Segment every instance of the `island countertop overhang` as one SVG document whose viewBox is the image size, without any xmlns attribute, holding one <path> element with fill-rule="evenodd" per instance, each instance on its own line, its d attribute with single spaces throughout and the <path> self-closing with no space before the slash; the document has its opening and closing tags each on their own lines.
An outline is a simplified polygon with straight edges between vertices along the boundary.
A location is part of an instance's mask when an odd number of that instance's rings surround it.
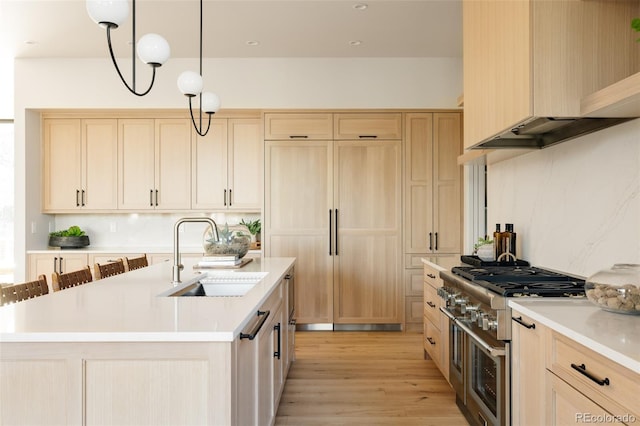
<svg viewBox="0 0 640 426">
<path fill-rule="evenodd" d="M 172 262 L 166 262 L 15 304 L 0 307 L 0 342 L 228 342 L 233 341 L 252 319 L 257 310 L 271 294 L 295 262 L 295 258 L 260 258 L 241 268 L 242 272 L 268 272 L 267 276 L 242 297 L 163 297 L 158 295 L 172 288 Z M 193 268 L 196 259 L 184 259 L 185 268 L 182 274 L 183 282 L 197 275 Z"/>
</svg>

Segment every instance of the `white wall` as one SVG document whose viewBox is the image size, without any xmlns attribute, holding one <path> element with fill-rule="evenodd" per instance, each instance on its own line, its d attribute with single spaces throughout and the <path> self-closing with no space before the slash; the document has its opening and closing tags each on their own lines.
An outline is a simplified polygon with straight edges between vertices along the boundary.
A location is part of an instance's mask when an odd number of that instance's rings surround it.
<svg viewBox="0 0 640 426">
<path fill-rule="evenodd" d="M 548 148 L 488 166 L 488 229 L 492 232 L 496 223 L 514 223 L 518 244 L 518 258 L 529 260 L 532 264 L 586 276 L 617 263 L 640 263 L 640 120 L 636 120 Z"/>
<path fill-rule="evenodd" d="M 453 58 L 404 58 L 386 59 L 364 58 L 260 58 L 256 59 L 210 59 L 204 61 L 205 90 L 214 91 L 221 97 L 222 109 L 271 108 L 456 108 L 456 98 L 462 93 L 462 60 Z M 17 282 L 22 280 L 25 267 L 25 250 L 45 247 L 50 225 L 59 230 L 69 222 L 78 221 L 76 217 L 41 215 L 40 132 L 37 115 L 33 110 L 63 108 L 183 108 L 188 104 L 176 87 L 177 76 L 186 69 L 198 70 L 197 59 L 172 59 L 158 70 L 157 81 L 149 95 L 141 98 L 130 94 L 122 85 L 109 59 L 78 60 L 74 59 L 16 59 L 15 64 L 16 209 L 16 234 L 15 249 Z M 128 242 L 127 230 L 139 235 L 127 216 L 82 215 L 84 226 L 99 231 L 105 229 L 105 222 L 115 222 L 118 232 L 114 235 L 106 234 L 93 237 L 99 243 Z M 170 232 L 175 216 L 159 215 L 147 222 L 154 233 L 153 244 L 171 246 Z M 144 87 L 150 72 L 145 65 L 141 65 L 138 70 L 138 88 Z M 130 63 L 124 60 L 119 63 L 125 75 L 129 75 Z M 157 235 L 169 236 L 157 241 Z M 137 245 L 147 245 L 145 240 Z M 32 223 L 36 232 L 32 233 Z"/>
</svg>

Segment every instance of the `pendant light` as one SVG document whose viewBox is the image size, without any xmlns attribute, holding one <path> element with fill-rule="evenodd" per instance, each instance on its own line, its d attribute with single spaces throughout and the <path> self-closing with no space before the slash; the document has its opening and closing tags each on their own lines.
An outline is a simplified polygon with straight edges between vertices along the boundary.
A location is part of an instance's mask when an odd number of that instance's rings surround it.
<svg viewBox="0 0 640 426">
<path fill-rule="evenodd" d="M 202 50 L 203 30 L 203 0 L 200 0 L 200 32 L 199 73 L 192 71 L 186 71 L 179 75 L 177 82 L 179 90 L 189 99 L 189 109 L 193 125 L 197 133 L 201 136 L 205 136 L 208 132 L 210 127 L 212 115 L 220 109 L 220 100 L 216 94 L 209 92 L 202 93 L 203 86 L 202 71 L 202 58 L 203 54 Z M 192 98 L 198 95 L 200 96 L 199 115 L 199 121 L 197 125 L 193 112 Z M 203 110 L 208 116 L 207 130 L 203 130 L 202 116 Z"/>
<path fill-rule="evenodd" d="M 127 0 L 86 0 L 87 11 L 92 20 L 101 26 L 106 28 L 109 51 L 114 65 L 121 80 L 130 92 L 138 96 L 143 96 L 150 92 L 155 80 L 156 68 L 162 66 L 170 57 L 170 48 L 168 42 L 158 34 L 149 33 L 140 38 L 136 46 L 136 0 L 132 0 L 133 29 L 132 34 L 132 82 L 131 86 L 127 83 L 120 70 L 114 55 L 111 40 L 111 29 L 115 29 L 127 18 L 129 9 Z M 141 61 L 152 67 L 153 72 L 149 87 L 143 92 L 136 92 L 136 52 Z"/>
</svg>

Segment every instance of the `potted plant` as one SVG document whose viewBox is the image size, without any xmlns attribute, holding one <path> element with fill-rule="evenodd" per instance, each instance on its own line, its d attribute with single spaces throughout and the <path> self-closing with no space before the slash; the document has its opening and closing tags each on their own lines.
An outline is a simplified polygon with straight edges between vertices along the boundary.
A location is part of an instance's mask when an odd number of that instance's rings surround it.
<svg viewBox="0 0 640 426">
<path fill-rule="evenodd" d="M 260 219 L 253 221 L 245 222 L 243 218 L 240 222 L 240 224 L 246 226 L 251 234 L 253 239 L 257 242 L 261 241 L 261 224 Z"/>
<path fill-rule="evenodd" d="M 49 235 L 49 246 L 53 247 L 68 248 L 79 248 L 88 246 L 90 243 L 89 238 L 81 228 L 74 225 L 65 230 L 52 232 Z"/>
<path fill-rule="evenodd" d="M 485 238 L 479 238 L 477 243 L 474 246 L 474 252 L 481 260 L 486 261 L 491 261 L 495 260 L 495 253 L 494 249 L 493 240 Z"/>
</svg>

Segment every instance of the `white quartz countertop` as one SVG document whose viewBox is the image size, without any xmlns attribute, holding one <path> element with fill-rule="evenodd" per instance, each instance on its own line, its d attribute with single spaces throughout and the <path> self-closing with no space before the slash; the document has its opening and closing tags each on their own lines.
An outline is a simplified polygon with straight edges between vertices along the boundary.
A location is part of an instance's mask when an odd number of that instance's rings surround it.
<svg viewBox="0 0 640 426">
<path fill-rule="evenodd" d="M 527 300 L 521 298 L 509 300 L 509 307 L 530 317 L 534 320 L 563 335 L 570 338 L 621 365 L 640 374 L 640 316 L 613 313 L 603 310 L 584 299 L 541 299 Z"/>
<path fill-rule="evenodd" d="M 88 246 L 84 248 L 70 249 L 63 249 L 54 247 L 50 247 L 41 249 L 35 249 L 27 250 L 27 254 L 54 254 L 58 253 L 79 254 L 85 253 L 90 254 L 113 254 L 111 253 L 124 254 L 130 253 L 133 254 L 140 254 L 144 253 L 151 254 L 156 254 L 173 253 L 173 246 L 147 246 L 125 247 L 110 247 Z M 180 246 L 180 254 L 203 254 L 203 248 L 201 245 L 192 247 L 186 246 Z M 260 253 L 260 250 L 249 250 L 249 253 Z"/>
<path fill-rule="evenodd" d="M 163 297 L 158 295 L 173 287 L 171 262 L 165 262 L 32 299 L 0 307 L 0 342 L 85 342 L 130 341 L 231 341 L 250 324 L 257 310 L 264 302 L 294 262 L 296 258 L 257 258 L 241 269 L 229 271 L 256 272 L 270 272 L 243 297 Z M 193 266 L 198 259 L 182 259 L 185 266 L 180 281 L 185 282 L 196 276 Z"/>
</svg>

